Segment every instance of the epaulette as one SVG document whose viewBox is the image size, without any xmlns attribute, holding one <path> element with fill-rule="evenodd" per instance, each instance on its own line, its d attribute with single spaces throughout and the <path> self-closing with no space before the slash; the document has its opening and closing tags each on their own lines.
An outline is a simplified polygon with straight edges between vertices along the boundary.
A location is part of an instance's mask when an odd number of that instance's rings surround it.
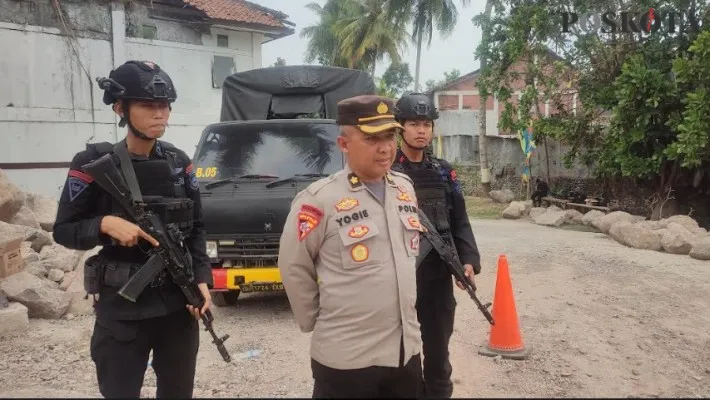
<svg viewBox="0 0 710 400">
<path fill-rule="evenodd" d="M 414 183 L 412 179 L 406 174 L 398 171 L 392 170 L 389 172 L 391 175 L 401 177 L 405 179 L 411 183 L 412 184 Z"/>
<path fill-rule="evenodd" d="M 335 181 L 336 177 L 337 177 L 337 173 L 328 176 L 320 179 L 310 184 L 306 189 L 310 195 L 316 195 L 320 190 L 329 184 Z"/>
</svg>

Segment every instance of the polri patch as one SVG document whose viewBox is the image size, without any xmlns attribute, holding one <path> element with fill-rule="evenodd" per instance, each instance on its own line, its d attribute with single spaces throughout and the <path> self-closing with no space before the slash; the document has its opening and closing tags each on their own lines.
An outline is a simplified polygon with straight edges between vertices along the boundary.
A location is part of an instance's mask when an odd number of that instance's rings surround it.
<svg viewBox="0 0 710 400">
<path fill-rule="evenodd" d="M 310 205 L 304 204 L 298 214 L 298 240 L 301 241 L 319 224 L 323 216 L 323 212 L 316 207 Z"/>
<path fill-rule="evenodd" d="M 75 177 L 69 177 L 67 182 L 68 188 L 68 192 L 70 201 L 74 201 L 89 185 L 89 183 L 79 178 Z"/>
<path fill-rule="evenodd" d="M 362 262 L 368 259 L 369 255 L 369 250 L 366 246 L 362 244 L 358 244 L 352 248 L 351 253 L 352 259 L 357 262 Z"/>
</svg>

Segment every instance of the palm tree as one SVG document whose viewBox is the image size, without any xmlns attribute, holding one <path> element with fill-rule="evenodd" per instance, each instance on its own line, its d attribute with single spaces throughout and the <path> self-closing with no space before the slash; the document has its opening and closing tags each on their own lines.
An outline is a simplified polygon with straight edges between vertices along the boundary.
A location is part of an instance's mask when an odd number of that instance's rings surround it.
<svg viewBox="0 0 710 400">
<path fill-rule="evenodd" d="M 342 67 L 348 67 L 351 65 L 348 58 L 343 56 L 341 44 L 337 37 L 335 26 L 338 21 L 346 17 L 346 12 L 350 9 L 345 7 L 347 0 L 343 1 L 339 0 L 328 0 L 323 7 L 316 3 L 310 3 L 305 6 L 319 16 L 319 22 L 315 25 L 305 27 L 301 32 L 300 36 L 308 39 L 305 61 L 309 63 L 316 61 L 323 65 Z M 364 70 L 367 66 L 363 64 L 357 64 L 356 68 Z"/>
<path fill-rule="evenodd" d="M 456 6 L 452 0 L 390 0 L 389 11 L 392 14 L 401 14 L 408 11 L 411 13 L 413 26 L 412 39 L 417 44 L 417 51 L 415 73 L 415 90 L 420 91 L 419 79 L 420 75 L 421 53 L 422 42 L 427 41 L 427 47 L 430 46 L 433 35 L 434 25 L 439 33 L 444 38 L 452 33 L 457 21 L 458 13 Z M 461 0 L 462 6 L 468 6 L 471 0 Z"/>
<path fill-rule="evenodd" d="M 409 13 L 405 11 L 390 12 L 390 0 L 344 0 L 340 2 L 345 14 L 340 20 L 335 23 L 334 28 L 343 55 L 348 61 L 348 67 L 355 68 L 359 65 L 364 64 L 368 66 L 373 77 L 375 76 L 375 68 L 376 62 L 382 60 L 385 55 L 394 63 L 400 62 L 402 48 L 406 45 L 408 36 L 404 17 Z"/>
</svg>

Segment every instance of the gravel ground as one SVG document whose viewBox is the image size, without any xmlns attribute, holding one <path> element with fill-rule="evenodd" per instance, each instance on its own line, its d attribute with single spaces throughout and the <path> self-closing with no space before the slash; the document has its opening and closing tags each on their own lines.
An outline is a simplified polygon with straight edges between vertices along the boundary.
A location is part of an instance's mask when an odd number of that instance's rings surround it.
<svg viewBox="0 0 710 400">
<path fill-rule="evenodd" d="M 484 263 L 483 273 L 476 278 L 482 301 L 492 300 L 497 257 L 501 252 L 508 256 L 523 338 L 533 353 L 524 361 L 504 360 L 479 356 L 476 350 L 487 341 L 489 329 L 485 320 L 464 292 L 456 290 L 459 304 L 451 351 L 456 397 L 710 397 L 710 262 L 694 260 L 688 257 L 627 248 L 599 233 L 570 231 L 539 226 L 523 221 L 497 220 L 473 220 Z M 312 389 L 309 362 L 309 335 L 301 334 L 294 322 L 284 294 L 262 294 L 242 297 L 237 307 L 215 309 L 217 333 L 232 335 L 227 344 L 234 361 L 226 365 L 210 342 L 207 333 L 203 334 L 196 381 L 195 397 L 309 397 Z M 93 317 L 54 321 L 32 320 L 30 333 L 0 340 L 0 397 L 78 397 L 99 396 L 88 348 Z M 155 396 L 155 378 L 148 368 L 142 397 Z M 255 357 L 244 359 L 239 356 L 250 350 L 262 351 Z"/>
</svg>

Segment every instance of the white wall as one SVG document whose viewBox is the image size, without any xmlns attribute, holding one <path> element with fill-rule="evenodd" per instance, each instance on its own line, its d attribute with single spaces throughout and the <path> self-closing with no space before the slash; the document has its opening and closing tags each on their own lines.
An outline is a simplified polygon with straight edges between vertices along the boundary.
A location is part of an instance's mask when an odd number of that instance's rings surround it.
<svg viewBox="0 0 710 400">
<path fill-rule="evenodd" d="M 210 35 L 203 35 L 203 41 L 207 46 L 126 37 L 124 7 L 115 5 L 112 13 L 114 44 L 106 40 L 78 38 L 76 47 L 79 57 L 75 56 L 69 41 L 58 29 L 7 23 L 0 23 L 0 89 L 0 163 L 31 162 L 70 162 L 74 154 L 84 149 L 87 142 L 115 141 L 125 136 L 125 130 L 118 127 L 114 113 L 102 101 L 103 92 L 97 86 L 96 77 L 107 76 L 111 69 L 130 59 L 142 59 L 154 61 L 167 71 L 176 85 L 178 95 L 164 139 L 171 142 L 192 156 L 202 130 L 208 124 L 219 121 L 221 90 L 212 86 L 212 58 L 213 54 L 234 56 L 237 72 L 261 66 L 261 34 L 229 31 L 215 28 L 213 32 L 214 42 L 206 40 Z M 45 168 L 41 169 L 6 169 L 9 178 L 22 189 L 56 197 L 60 195 L 68 168 Z M 216 47 L 216 32 L 229 34 L 230 48 Z"/>
</svg>

